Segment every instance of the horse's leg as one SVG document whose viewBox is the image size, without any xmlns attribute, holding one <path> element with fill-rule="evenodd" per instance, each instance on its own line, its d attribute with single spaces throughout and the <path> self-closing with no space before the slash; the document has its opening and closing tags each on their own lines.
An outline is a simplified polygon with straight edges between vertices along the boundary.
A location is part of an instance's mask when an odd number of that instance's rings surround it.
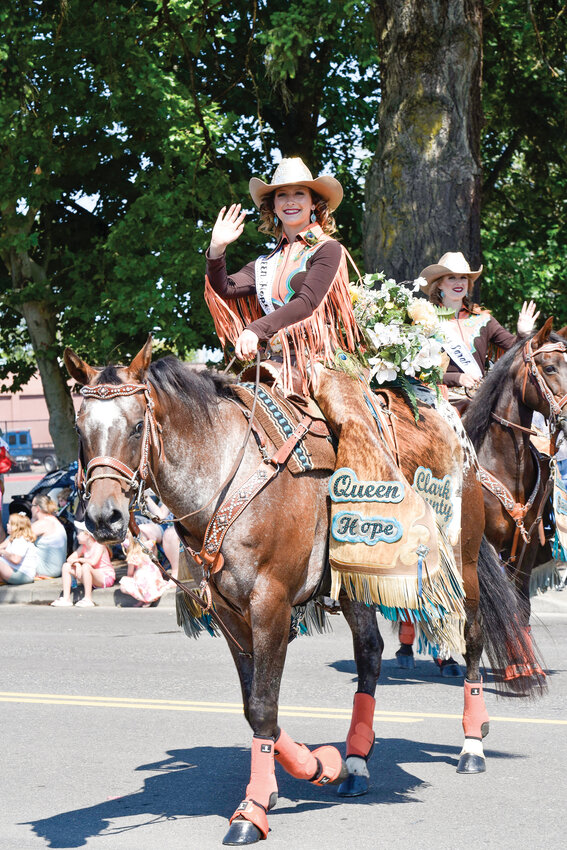
<svg viewBox="0 0 567 850">
<path fill-rule="evenodd" d="M 469 477 L 469 481 L 464 483 L 463 495 L 467 494 L 467 511 L 463 513 L 462 526 L 462 550 L 463 578 L 466 597 L 465 608 L 466 612 L 465 633 L 466 650 L 464 655 L 466 666 L 466 672 L 464 684 L 464 705 L 462 723 L 465 739 L 458 761 L 457 772 L 468 774 L 480 773 L 486 771 L 486 765 L 482 740 L 489 732 L 489 718 L 484 701 L 482 677 L 480 671 L 480 660 L 483 649 L 483 637 L 479 620 L 480 610 L 480 593 L 478 573 L 478 564 L 482 539 L 482 532 L 483 524 L 479 523 L 478 517 L 483 516 L 484 508 L 481 490 L 471 482 Z"/>
<path fill-rule="evenodd" d="M 228 609 L 223 608 L 222 617 L 226 626 L 242 647 L 244 653 L 229 641 L 229 647 L 239 675 L 245 716 L 253 731 L 250 778 L 244 798 L 230 819 L 230 827 L 223 840 L 224 845 L 242 845 L 251 844 L 267 837 L 268 827 L 267 812 L 277 804 L 277 786 L 274 761 L 274 733 L 276 725 L 279 688 L 285 659 L 290 617 L 290 607 L 281 612 L 270 607 L 270 621 L 267 625 L 258 617 L 252 628 L 244 619 Z"/>
<path fill-rule="evenodd" d="M 411 669 L 416 667 L 413 650 L 413 645 L 415 638 L 415 628 L 412 622 L 400 621 L 399 628 L 399 635 L 400 647 L 395 653 L 397 660 L 398 667 L 405 669 Z"/>
<path fill-rule="evenodd" d="M 359 602 L 352 601 L 343 593 L 340 600 L 342 610 L 352 633 L 355 661 L 358 674 L 358 685 L 354 700 L 351 722 L 346 742 L 346 762 L 349 774 L 338 790 L 339 796 L 357 796 L 367 792 L 369 776 L 367 762 L 372 753 L 375 737 L 373 729 L 375 702 L 374 696 L 380 671 L 384 643 L 379 631 L 375 610 Z"/>
<path fill-rule="evenodd" d="M 277 787 L 274 765 L 276 750 L 280 761 L 291 755 L 290 761 L 293 765 L 293 755 L 299 750 L 297 762 L 302 763 L 306 754 L 308 779 L 319 785 L 341 781 L 348 772 L 336 748 L 323 746 L 311 752 L 294 742 L 277 725 L 278 702 L 280 685 L 289 637 L 291 606 L 279 593 L 275 583 L 266 582 L 266 586 L 250 599 L 250 613 L 253 659 L 242 657 L 232 649 L 239 672 L 245 707 L 245 715 L 253 731 L 250 778 L 244 799 L 230 819 L 230 828 L 222 843 L 230 845 L 251 844 L 268 835 L 267 811 L 277 803 Z"/>
</svg>

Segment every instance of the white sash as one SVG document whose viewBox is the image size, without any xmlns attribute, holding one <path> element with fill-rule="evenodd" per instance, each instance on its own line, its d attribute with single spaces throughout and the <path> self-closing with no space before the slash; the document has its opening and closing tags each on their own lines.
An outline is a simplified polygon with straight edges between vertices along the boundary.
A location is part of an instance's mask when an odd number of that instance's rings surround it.
<svg viewBox="0 0 567 850">
<path fill-rule="evenodd" d="M 483 375 L 482 371 L 467 345 L 460 339 L 456 335 L 456 329 L 449 320 L 442 323 L 443 333 L 443 337 L 442 346 L 454 363 L 465 373 L 476 379 L 482 379 Z"/>
<path fill-rule="evenodd" d="M 272 254 L 261 256 L 255 261 L 255 279 L 257 296 L 260 306 L 266 315 L 276 311 L 272 299 L 272 292 L 276 271 L 281 254 L 281 249 L 276 249 Z"/>
</svg>

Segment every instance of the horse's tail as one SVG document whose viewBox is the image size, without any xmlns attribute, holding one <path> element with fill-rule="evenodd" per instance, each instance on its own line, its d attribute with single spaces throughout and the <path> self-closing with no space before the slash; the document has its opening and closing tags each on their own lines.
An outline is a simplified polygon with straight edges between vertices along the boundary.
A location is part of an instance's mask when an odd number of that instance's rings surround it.
<svg viewBox="0 0 567 850">
<path fill-rule="evenodd" d="M 480 611 L 484 648 L 494 673 L 497 687 L 503 694 L 511 692 L 533 698 L 541 695 L 546 691 L 545 675 L 542 670 L 543 662 L 539 657 L 529 630 L 524 624 L 526 619 L 522 601 L 505 572 L 496 552 L 489 542 L 483 536 L 478 561 L 478 571 L 480 594 Z M 519 672 L 518 676 L 510 679 L 510 673 Z"/>
</svg>

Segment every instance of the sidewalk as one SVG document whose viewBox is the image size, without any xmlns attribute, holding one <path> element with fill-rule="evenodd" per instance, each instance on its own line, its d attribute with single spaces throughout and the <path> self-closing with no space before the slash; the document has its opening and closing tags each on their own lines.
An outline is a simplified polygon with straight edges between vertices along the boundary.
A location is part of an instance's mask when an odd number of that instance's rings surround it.
<svg viewBox="0 0 567 850">
<path fill-rule="evenodd" d="M 60 596 L 62 589 L 62 580 L 58 578 L 37 580 L 32 583 L 23 585 L 0 585 L 0 604 L 26 604 L 47 605 Z M 532 615 L 559 614 L 567 615 L 567 588 L 561 591 L 550 590 L 531 599 Z M 107 607 L 136 607 L 136 600 L 132 597 L 121 592 L 117 582 L 112 588 L 98 588 L 93 590 L 93 600 L 96 606 Z M 175 608 L 176 587 L 166 589 L 163 595 L 153 607 Z M 118 582 L 121 577 L 126 574 L 126 567 L 121 563 L 114 563 Z"/>
<path fill-rule="evenodd" d="M 0 585 L 0 604 L 25 604 L 48 605 L 62 594 L 62 579 L 58 578 L 37 580 L 32 583 L 21 585 Z M 93 600 L 96 606 L 105 607 L 137 607 L 137 602 L 133 597 L 121 592 L 118 582 L 121 577 L 125 575 L 127 569 L 123 562 L 112 562 L 116 572 L 117 581 L 112 588 L 93 588 Z M 176 588 L 172 587 L 165 590 L 161 598 L 151 607 L 175 608 L 175 600 Z M 82 595 L 81 591 L 75 590 L 75 601 Z"/>
</svg>

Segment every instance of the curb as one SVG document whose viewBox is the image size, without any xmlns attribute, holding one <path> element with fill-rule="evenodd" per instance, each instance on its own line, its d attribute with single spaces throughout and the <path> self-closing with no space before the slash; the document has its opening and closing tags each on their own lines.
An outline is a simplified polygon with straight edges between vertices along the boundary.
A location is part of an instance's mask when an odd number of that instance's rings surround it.
<svg viewBox="0 0 567 850">
<path fill-rule="evenodd" d="M 0 585 L 0 605 L 6 604 L 29 605 L 48 605 L 62 594 L 62 578 L 36 580 L 32 583 L 21 585 Z M 131 608 L 139 607 L 137 601 L 131 596 L 122 592 L 118 583 L 119 579 L 126 574 L 126 568 L 121 564 L 114 564 L 117 580 L 111 588 L 93 588 L 93 600 L 96 607 L 108 607 Z M 176 587 L 166 589 L 161 597 L 156 603 L 152 603 L 151 607 L 175 608 Z M 83 593 L 76 588 L 73 592 L 74 601 L 78 600 Z"/>
</svg>

